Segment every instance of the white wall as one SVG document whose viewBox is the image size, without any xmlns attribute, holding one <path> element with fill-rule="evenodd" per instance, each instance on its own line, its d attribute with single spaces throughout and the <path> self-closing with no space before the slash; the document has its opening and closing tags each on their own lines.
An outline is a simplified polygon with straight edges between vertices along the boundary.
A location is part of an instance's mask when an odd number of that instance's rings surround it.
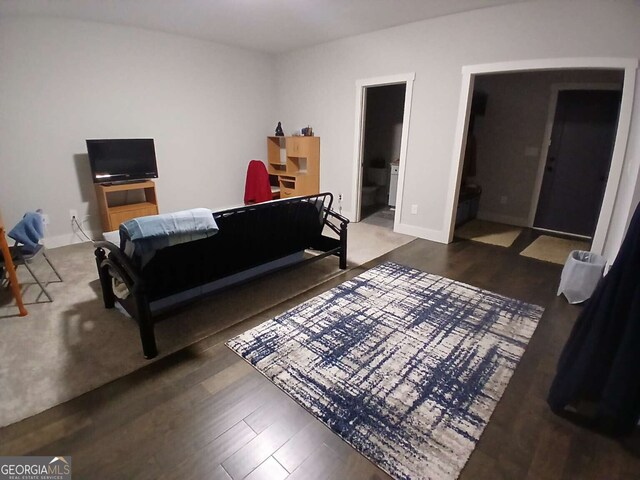
<svg viewBox="0 0 640 480">
<path fill-rule="evenodd" d="M 479 75 L 475 82 L 475 90 L 487 93 L 487 105 L 485 115 L 476 117 L 475 128 L 477 151 L 476 177 L 469 180 L 483 187 L 478 218 L 524 226 L 528 226 L 533 191 L 537 173 L 547 120 L 551 90 L 553 84 L 614 84 L 622 88 L 623 71 L 601 70 L 567 70 L 556 71 Z"/>
<path fill-rule="evenodd" d="M 275 116 L 273 60 L 270 56 L 183 37 L 140 29 L 77 21 L 25 17 L 0 19 L 0 206 L 7 226 L 17 222 L 24 211 L 41 207 L 50 215 L 49 234 L 54 245 L 73 241 L 68 211 L 73 208 L 88 216 L 85 226 L 94 231 L 101 231 L 86 153 L 85 139 L 147 137 L 155 138 L 159 176 L 157 187 L 161 213 L 199 206 L 212 208 L 242 203 L 246 166 L 249 160 L 266 156 L 266 136 L 272 132 L 277 120 Z"/>
<path fill-rule="evenodd" d="M 537 1 L 484 9 L 415 23 L 342 40 L 279 56 L 277 65 L 280 117 L 285 125 L 312 125 L 321 139 L 321 189 L 344 194 L 344 205 L 349 205 L 353 180 L 351 176 L 353 162 L 355 86 L 356 80 L 408 72 L 416 72 L 413 95 L 401 223 L 427 238 L 444 239 L 450 217 L 445 207 L 450 176 L 463 66 L 487 63 L 546 58 L 579 57 L 638 57 L 640 50 L 640 7 L 632 2 L 583 1 Z M 636 94 L 629 144 L 640 134 L 640 95 Z M 627 220 L 628 209 L 616 208 L 612 227 L 617 233 Z M 627 163 L 632 162 L 637 149 L 628 148 Z M 418 214 L 410 215 L 410 204 L 418 204 Z M 631 184 L 622 182 L 621 188 L 634 190 L 634 177 Z"/>
</svg>

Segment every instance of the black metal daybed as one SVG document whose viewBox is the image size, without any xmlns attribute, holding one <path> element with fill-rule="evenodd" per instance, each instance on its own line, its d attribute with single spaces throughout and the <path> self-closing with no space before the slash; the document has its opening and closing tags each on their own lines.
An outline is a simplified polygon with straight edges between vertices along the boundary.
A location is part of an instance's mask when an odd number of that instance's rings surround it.
<svg viewBox="0 0 640 480">
<path fill-rule="evenodd" d="M 230 209 L 212 213 L 220 231 L 211 237 L 170 246 L 161 249 L 142 267 L 124 253 L 123 247 L 106 241 L 96 242 L 95 256 L 106 308 L 113 308 L 117 300 L 138 323 L 145 358 L 154 358 L 157 354 L 154 330 L 155 316 L 173 307 L 282 268 L 319 259 L 329 255 L 338 256 L 340 269 L 346 269 L 347 241 L 347 226 L 350 221 L 332 210 L 333 197 L 331 193 L 320 194 L 273 201 Z M 124 283 L 129 293 L 127 298 L 115 297 L 112 278 Z M 325 225 L 338 235 L 338 239 L 323 234 Z M 304 256 L 305 249 L 318 253 L 310 258 Z"/>
</svg>

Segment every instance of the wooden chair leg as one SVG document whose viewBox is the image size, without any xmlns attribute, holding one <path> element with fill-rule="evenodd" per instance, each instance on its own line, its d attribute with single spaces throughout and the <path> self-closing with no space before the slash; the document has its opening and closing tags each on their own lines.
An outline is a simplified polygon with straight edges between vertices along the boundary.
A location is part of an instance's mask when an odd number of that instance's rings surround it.
<svg viewBox="0 0 640 480">
<path fill-rule="evenodd" d="M 11 259 L 11 254 L 5 239 L 4 238 L 4 232 L 1 231 L 0 246 L 3 257 L 5 260 L 4 267 L 6 268 L 12 293 L 16 301 L 19 311 L 19 316 L 26 316 L 28 313 L 24 305 L 21 294 L 21 289 L 17 277 L 14 264 Z"/>
<path fill-rule="evenodd" d="M 29 315 L 22 300 L 20 285 L 18 281 L 11 253 L 6 239 L 3 219 L 0 213 L 0 250 L 4 259 L 4 265 L 7 271 L 10 283 L 12 293 L 16 301 L 19 311 L 19 316 L 24 316 Z"/>
</svg>

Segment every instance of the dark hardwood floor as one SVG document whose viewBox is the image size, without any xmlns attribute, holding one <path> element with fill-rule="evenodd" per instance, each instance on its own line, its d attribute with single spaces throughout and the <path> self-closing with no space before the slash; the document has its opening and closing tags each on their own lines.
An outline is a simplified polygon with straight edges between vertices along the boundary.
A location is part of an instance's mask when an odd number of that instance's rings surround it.
<svg viewBox="0 0 640 480">
<path fill-rule="evenodd" d="M 74 478 L 105 479 L 131 478 L 258 479 L 383 479 L 387 476 L 223 345 L 224 341 L 365 270 L 361 266 L 235 326 L 62 405 L 0 430 L 0 455 L 73 455 Z M 561 266 L 522 257 L 516 251 L 462 240 L 446 246 L 418 239 L 366 265 L 366 269 L 387 259 L 543 306 L 547 309 L 520 363 L 481 438 L 459 478 L 464 479 L 640 479 L 639 435 L 622 442 L 581 428 L 553 415 L 544 402 L 559 354 L 580 309 L 555 296 Z"/>
</svg>

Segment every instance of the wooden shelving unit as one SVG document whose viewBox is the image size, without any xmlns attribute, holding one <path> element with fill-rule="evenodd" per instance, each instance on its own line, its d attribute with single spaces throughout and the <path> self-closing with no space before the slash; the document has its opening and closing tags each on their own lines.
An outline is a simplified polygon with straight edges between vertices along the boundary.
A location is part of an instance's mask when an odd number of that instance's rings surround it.
<svg viewBox="0 0 640 480">
<path fill-rule="evenodd" d="M 154 215 L 159 213 L 155 184 L 152 180 L 133 183 L 108 185 L 100 184 L 95 184 L 97 198 L 101 217 L 102 226 L 104 231 L 110 231 L 117 230 L 120 224 L 130 219 L 143 216 Z M 110 194 L 118 192 L 126 192 L 134 190 L 143 190 L 145 201 L 121 205 L 113 206 L 110 203 Z"/>
<path fill-rule="evenodd" d="M 269 136 L 267 140 L 267 150 L 268 170 L 269 174 L 278 176 L 281 198 L 315 194 L 319 193 L 320 145 L 320 138 L 311 136 L 287 137 Z"/>
</svg>

